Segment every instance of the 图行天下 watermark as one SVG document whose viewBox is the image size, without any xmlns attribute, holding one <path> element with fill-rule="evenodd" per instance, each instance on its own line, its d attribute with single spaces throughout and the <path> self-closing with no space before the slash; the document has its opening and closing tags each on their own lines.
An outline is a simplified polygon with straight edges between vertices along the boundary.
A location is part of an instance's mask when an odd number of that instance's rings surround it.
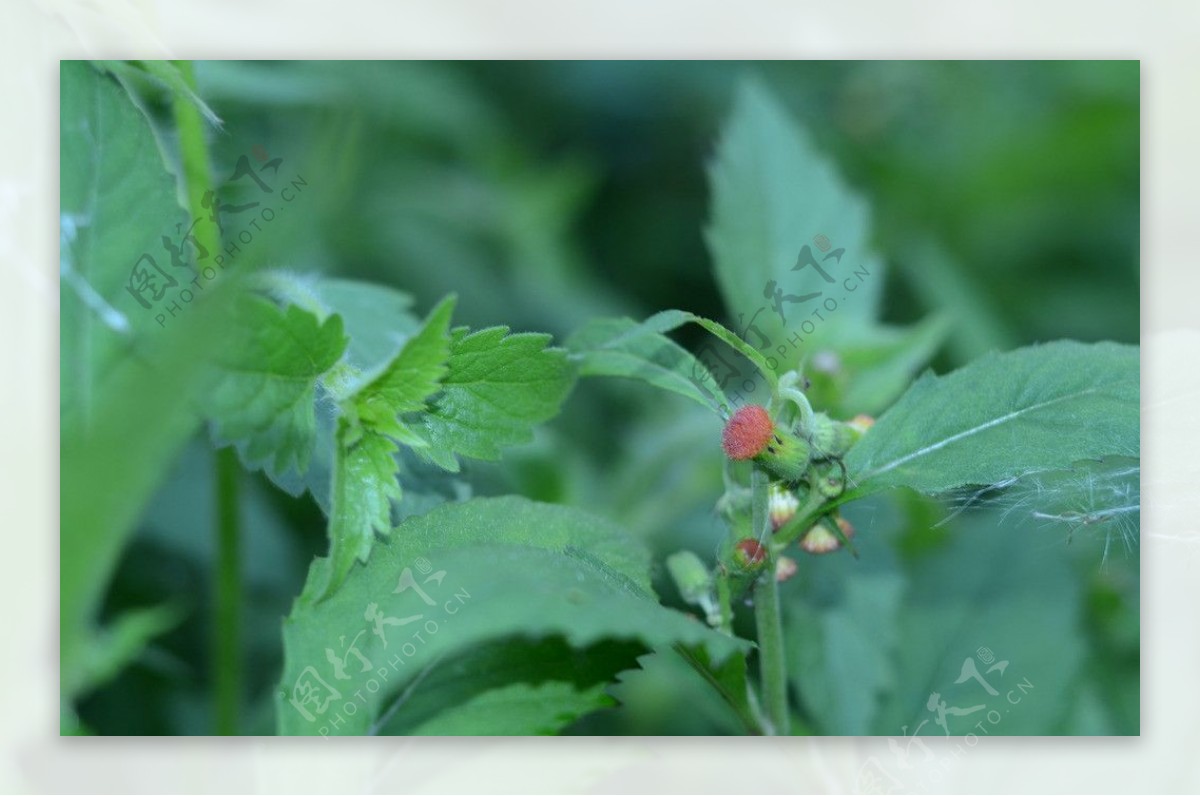
<svg viewBox="0 0 1200 796">
<path fill-rule="evenodd" d="M 364 626 L 351 637 L 339 636 L 337 645 L 324 647 L 325 662 L 306 666 L 297 676 L 287 697 L 290 704 L 307 723 L 315 725 L 319 735 L 329 737 L 361 710 L 370 710 L 368 698 L 384 689 L 392 677 L 411 680 L 423 676 L 423 671 L 405 671 L 409 663 L 451 620 L 472 597 L 465 588 L 452 589 L 444 585 L 446 570 L 436 570 L 426 558 L 417 558 L 413 566 L 402 570 L 392 595 L 412 594 L 412 608 L 393 616 L 376 602 L 366 603 L 363 613 Z M 392 707 L 374 720 L 373 726 L 383 726 L 400 703 L 398 699 Z M 367 640 L 373 658 L 368 658 L 359 645 L 365 634 Z"/>
<path fill-rule="evenodd" d="M 252 244 L 256 235 L 263 232 L 309 185 L 300 173 L 280 185 L 279 172 L 284 158 L 270 156 L 262 146 L 256 146 L 251 150 L 257 166 L 244 154 L 239 157 L 227 185 L 243 180 L 258 189 L 260 200 L 236 204 L 222 202 L 213 190 L 207 191 L 200 200 L 208 215 L 193 220 L 185 231 L 182 224 L 176 225 L 176 236 L 161 235 L 162 250 L 157 258 L 150 252 L 144 252 L 134 261 L 126 287 L 130 297 L 145 311 L 154 312 L 156 322 L 163 327 L 180 313 L 226 268 L 236 262 L 244 247 Z M 197 235 L 200 225 L 211 225 L 214 235 Z M 237 230 L 227 230 L 231 216 L 237 216 Z M 266 172 L 279 188 L 274 187 L 263 177 Z M 215 238 L 221 249 L 209 251 Z M 207 247 L 201 239 L 211 241 Z"/>
<path fill-rule="evenodd" d="M 953 705 L 938 691 L 931 692 L 925 704 L 926 716 L 912 726 L 904 725 L 898 738 L 889 738 L 887 743 L 894 758 L 886 763 L 875 756 L 869 757 L 859 770 L 856 792 L 879 794 L 925 792 L 938 787 L 954 762 L 960 759 L 978 744 L 980 737 L 1002 732 L 1003 719 L 1034 691 L 1034 684 L 1026 677 L 1019 678 L 1009 670 L 1009 660 L 999 660 L 989 647 L 979 647 L 973 656 L 965 657 L 954 685 L 974 684 L 958 691 Z M 937 754 L 922 740 L 921 735 L 961 737 L 948 752 Z"/>
<path fill-rule="evenodd" d="M 871 274 L 865 264 L 848 269 L 841 264 L 846 251 L 843 247 L 835 248 L 827 236 L 818 233 L 812 240 L 821 257 L 806 243 L 791 270 L 798 272 L 810 267 L 825 285 L 821 289 L 800 294 L 788 292 L 774 280 L 767 281 L 762 292 L 764 303 L 747 320 L 744 313 L 739 314 L 734 333 L 749 345 L 762 352 L 771 368 L 777 368 L 780 357 L 787 357 L 802 345 L 847 302 Z M 760 385 L 753 372 L 745 371 L 732 362 L 719 343 L 713 342 L 704 345 L 697 354 L 691 378 L 701 385 L 712 379 L 735 407 L 750 401 Z M 779 317 L 780 325 L 791 330 L 786 337 L 773 338 L 762 330 L 758 320 L 763 313 L 773 313 Z"/>
</svg>

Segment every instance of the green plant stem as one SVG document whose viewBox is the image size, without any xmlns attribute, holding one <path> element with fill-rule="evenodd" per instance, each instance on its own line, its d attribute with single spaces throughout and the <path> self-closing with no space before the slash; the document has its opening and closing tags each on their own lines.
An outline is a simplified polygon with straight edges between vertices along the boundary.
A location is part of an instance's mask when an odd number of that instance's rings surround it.
<svg viewBox="0 0 1200 796">
<path fill-rule="evenodd" d="M 781 735 L 790 734 L 786 671 L 778 587 L 774 576 L 776 555 L 768 551 L 767 566 L 754 585 L 754 601 L 757 631 L 760 674 L 763 691 L 763 701 L 772 734 Z M 768 475 L 756 466 L 751 475 L 752 503 L 752 529 L 756 538 L 767 541 L 770 533 L 768 510 Z"/>
<path fill-rule="evenodd" d="M 237 734 L 241 687 L 240 634 L 240 568 L 238 500 L 238 480 L 240 468 L 234 448 L 223 448 L 216 453 L 215 476 L 216 536 L 215 598 L 212 660 L 214 674 L 215 726 L 217 735 Z M 204 196 L 213 190 L 203 118 L 196 104 L 187 97 L 176 94 L 172 106 L 178 140 L 182 176 L 192 234 L 209 257 L 214 256 L 220 251 L 220 231 L 217 225 L 204 217 Z M 188 89 L 195 93 L 196 88 L 192 64 L 186 60 L 174 62 Z"/>
<path fill-rule="evenodd" d="M 178 137 L 181 165 L 188 211 L 193 225 L 192 233 L 211 258 L 220 251 L 220 233 L 218 225 L 205 218 L 204 196 L 212 190 L 212 177 L 205 138 L 204 120 L 197 106 L 186 97 L 176 95 L 172 104 L 175 124 Z M 175 64 L 188 87 L 194 92 L 196 88 L 192 64 L 188 61 L 176 61 Z"/>
<path fill-rule="evenodd" d="M 240 631 L 240 559 L 239 540 L 240 532 L 238 483 L 240 468 L 235 448 L 227 447 L 217 451 L 215 489 L 218 539 L 216 569 L 216 590 L 213 652 L 216 735 L 237 735 L 241 688 Z"/>
<path fill-rule="evenodd" d="M 773 733 L 777 735 L 788 735 L 790 714 L 787 698 L 786 666 L 783 647 L 783 636 L 778 588 L 774 575 L 772 555 L 770 570 L 762 575 L 755 585 L 754 598 L 759 650 L 760 670 L 763 686 L 763 700 Z"/>
</svg>

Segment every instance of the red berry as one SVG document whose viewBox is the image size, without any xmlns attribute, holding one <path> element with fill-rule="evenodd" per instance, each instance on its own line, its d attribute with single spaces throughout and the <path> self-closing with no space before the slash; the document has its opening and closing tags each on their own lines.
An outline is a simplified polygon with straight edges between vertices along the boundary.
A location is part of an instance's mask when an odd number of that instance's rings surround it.
<svg viewBox="0 0 1200 796">
<path fill-rule="evenodd" d="M 722 437 L 722 445 L 728 457 L 733 460 L 752 459 L 761 453 L 771 440 L 775 432 L 775 427 L 767 411 L 761 405 L 748 405 L 738 410 L 726 424 Z"/>
</svg>

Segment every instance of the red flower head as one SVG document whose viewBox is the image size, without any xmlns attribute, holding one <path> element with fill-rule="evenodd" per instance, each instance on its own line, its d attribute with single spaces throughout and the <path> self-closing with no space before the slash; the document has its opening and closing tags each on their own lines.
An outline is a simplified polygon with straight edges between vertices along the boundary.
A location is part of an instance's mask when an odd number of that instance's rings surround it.
<svg viewBox="0 0 1200 796">
<path fill-rule="evenodd" d="M 722 445 L 728 457 L 733 460 L 751 459 L 759 455 L 766 447 L 774 435 L 775 427 L 767 411 L 761 405 L 747 405 L 738 410 L 725 426 L 722 437 Z"/>
</svg>

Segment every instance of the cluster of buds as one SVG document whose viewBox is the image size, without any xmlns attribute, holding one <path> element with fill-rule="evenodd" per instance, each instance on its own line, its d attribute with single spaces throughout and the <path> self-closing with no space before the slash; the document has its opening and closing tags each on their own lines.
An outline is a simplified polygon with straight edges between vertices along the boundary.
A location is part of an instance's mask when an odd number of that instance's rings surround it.
<svg viewBox="0 0 1200 796">
<path fill-rule="evenodd" d="M 721 436 L 721 446 L 731 461 L 751 461 L 770 475 L 767 511 L 772 531 L 777 533 L 795 518 L 802 504 L 809 506 L 838 498 L 846 488 L 846 469 L 841 460 L 875 421 L 863 414 L 844 424 L 822 413 L 806 413 L 804 421 L 795 429 L 776 423 L 763 406 L 751 405 L 739 408 L 727 422 Z M 798 537 L 800 549 L 818 556 L 851 544 L 855 528 L 835 512 L 808 528 L 790 527 L 785 532 L 787 539 L 775 537 L 774 550 Z M 721 574 L 743 585 L 761 576 L 773 556 L 765 541 L 744 535 L 745 527 L 722 558 Z M 722 498 L 720 509 L 732 523 L 744 518 L 750 502 L 748 490 L 735 489 Z M 696 583 L 684 598 L 692 602 L 705 591 L 697 572 L 685 578 L 681 560 L 675 562 L 671 572 L 679 582 Z M 774 580 L 785 581 L 797 573 L 797 563 L 791 557 L 774 556 Z"/>
<path fill-rule="evenodd" d="M 836 421 L 821 413 L 813 415 L 803 437 L 775 423 L 763 406 L 748 405 L 739 409 L 728 421 L 723 431 L 722 446 L 728 458 L 733 461 L 750 460 L 761 466 L 779 480 L 788 483 L 807 481 L 829 499 L 840 495 L 844 488 L 844 468 L 840 461 L 873 421 L 868 417 L 861 415 L 848 423 Z"/>
<path fill-rule="evenodd" d="M 835 551 L 843 546 L 843 539 L 848 541 L 854 537 L 855 531 L 853 527 L 846 519 L 835 513 L 831 518 L 839 533 L 836 533 L 823 522 L 819 522 L 809 528 L 800 539 L 799 546 L 807 552 L 813 554 L 823 554 Z M 777 532 L 793 518 L 799 509 L 800 502 L 795 492 L 787 486 L 778 482 L 773 482 L 769 488 L 769 515 L 773 532 Z M 778 579 L 783 581 L 793 573 L 790 572 Z"/>
<path fill-rule="evenodd" d="M 723 432 L 722 443 L 726 455 L 733 461 L 751 460 L 776 478 L 770 485 L 768 510 L 772 531 L 777 532 L 795 516 L 802 504 L 797 492 L 830 500 L 838 498 L 846 488 L 846 474 L 842 459 L 854 444 L 875 422 L 870 416 L 859 415 L 849 422 L 839 422 L 822 413 L 811 414 L 799 433 L 775 423 L 765 408 L 757 405 L 748 405 L 738 410 L 727 423 Z M 811 554 L 825 554 L 850 544 L 855 531 L 848 521 L 835 513 L 805 530 L 800 537 L 800 547 Z M 780 580 L 788 578 L 794 570 L 794 561 L 789 568 L 780 558 L 776 573 Z"/>
</svg>

